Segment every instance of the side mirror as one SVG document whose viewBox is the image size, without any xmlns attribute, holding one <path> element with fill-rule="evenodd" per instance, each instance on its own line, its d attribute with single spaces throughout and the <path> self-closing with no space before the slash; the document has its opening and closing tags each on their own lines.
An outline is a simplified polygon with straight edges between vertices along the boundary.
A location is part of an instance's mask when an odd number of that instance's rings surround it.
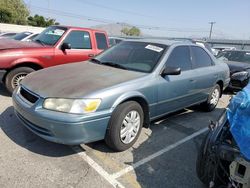
<svg viewBox="0 0 250 188">
<path fill-rule="evenodd" d="M 67 43 L 63 43 L 61 46 L 61 50 L 64 51 L 67 49 L 71 49 L 71 44 Z"/>
<path fill-rule="evenodd" d="M 181 69 L 178 67 L 170 67 L 166 66 L 162 72 L 161 74 L 163 77 L 167 75 L 180 75 L 181 73 Z"/>
</svg>

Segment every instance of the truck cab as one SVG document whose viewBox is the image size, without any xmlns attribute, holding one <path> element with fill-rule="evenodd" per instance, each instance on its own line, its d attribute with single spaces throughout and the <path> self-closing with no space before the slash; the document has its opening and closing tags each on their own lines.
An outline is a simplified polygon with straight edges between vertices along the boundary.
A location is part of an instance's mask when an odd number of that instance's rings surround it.
<svg viewBox="0 0 250 188">
<path fill-rule="evenodd" d="M 10 93 L 15 89 L 26 75 L 34 71 L 44 68 L 69 63 L 85 61 L 93 57 L 109 47 L 107 36 L 106 32 L 99 30 L 86 28 L 63 26 L 50 26 L 40 34 L 34 38 L 33 42 L 29 42 L 15 41 L 11 39 L 0 39 L 0 81 L 2 81 Z"/>
</svg>

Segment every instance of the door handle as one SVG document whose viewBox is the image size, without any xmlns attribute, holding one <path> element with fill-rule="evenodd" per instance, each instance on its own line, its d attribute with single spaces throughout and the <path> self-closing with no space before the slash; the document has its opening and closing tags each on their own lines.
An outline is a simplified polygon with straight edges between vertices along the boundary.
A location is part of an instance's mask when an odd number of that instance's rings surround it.
<svg viewBox="0 0 250 188">
<path fill-rule="evenodd" d="M 94 57 L 96 55 L 92 54 L 88 54 L 88 57 Z"/>
<path fill-rule="evenodd" d="M 188 80 L 191 82 L 195 82 L 197 80 L 192 79 Z"/>
</svg>

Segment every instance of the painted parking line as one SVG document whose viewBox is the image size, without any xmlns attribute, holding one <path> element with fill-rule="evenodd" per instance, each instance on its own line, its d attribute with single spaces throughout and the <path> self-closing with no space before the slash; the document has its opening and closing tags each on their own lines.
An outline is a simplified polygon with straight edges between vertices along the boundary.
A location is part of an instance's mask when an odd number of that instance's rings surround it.
<svg viewBox="0 0 250 188">
<path fill-rule="evenodd" d="M 114 178 L 107 172 L 98 164 L 83 151 L 81 147 L 77 146 L 71 148 L 86 162 L 98 173 L 112 185 L 113 187 L 118 188 L 125 188 L 121 183 Z"/>
<path fill-rule="evenodd" d="M 127 167 L 116 173 L 110 174 L 106 171 L 97 163 L 90 157 L 86 154 L 84 150 L 79 146 L 75 146 L 71 148 L 86 162 L 100 175 L 114 187 L 125 188 L 117 179 L 122 176 L 137 168 L 146 163 L 162 155 L 167 152 L 172 150 L 190 140 L 208 131 L 208 128 L 206 127 L 180 140 L 175 143 L 170 145 L 147 157 L 137 162 L 132 165 Z"/>
<path fill-rule="evenodd" d="M 172 150 L 190 140 L 208 131 L 208 128 L 206 127 L 192 134 L 191 135 L 184 138 L 177 142 L 166 147 L 161 150 L 137 162 L 132 165 L 127 167 L 120 171 L 111 175 L 113 179 L 116 179 L 135 169 L 148 162 L 171 150 Z"/>
</svg>

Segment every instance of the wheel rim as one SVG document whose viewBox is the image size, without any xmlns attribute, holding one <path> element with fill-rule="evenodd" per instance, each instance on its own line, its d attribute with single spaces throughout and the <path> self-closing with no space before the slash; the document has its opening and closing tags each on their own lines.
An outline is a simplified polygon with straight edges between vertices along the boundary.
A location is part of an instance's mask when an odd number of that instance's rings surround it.
<svg viewBox="0 0 250 188">
<path fill-rule="evenodd" d="M 210 102 L 212 105 L 216 106 L 219 100 L 220 93 L 218 89 L 217 88 L 213 91 Z"/>
<path fill-rule="evenodd" d="M 14 88 L 20 85 L 20 82 L 23 80 L 26 75 L 27 77 L 27 73 L 20 73 L 16 74 L 13 78 L 11 83 L 13 88 Z"/>
<path fill-rule="evenodd" d="M 122 123 L 121 129 L 120 132 L 120 138 L 123 143 L 128 144 L 132 142 L 136 137 L 139 131 L 141 121 L 140 114 L 136 111 L 130 111 L 125 117 Z"/>
</svg>

